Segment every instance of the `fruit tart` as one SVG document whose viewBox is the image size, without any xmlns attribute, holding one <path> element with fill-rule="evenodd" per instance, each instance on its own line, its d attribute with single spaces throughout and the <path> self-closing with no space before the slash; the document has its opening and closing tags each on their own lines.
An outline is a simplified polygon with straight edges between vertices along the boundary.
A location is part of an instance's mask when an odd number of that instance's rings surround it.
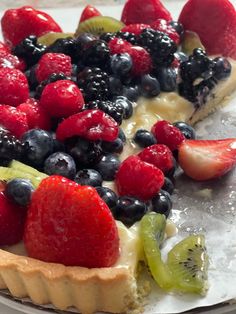
<svg viewBox="0 0 236 314">
<path fill-rule="evenodd" d="M 82 313 L 89 314 L 98 311 L 119 313 L 141 308 L 141 301 L 148 288 L 137 283 L 139 265 L 147 265 L 154 280 L 166 292 L 206 294 L 208 260 L 204 234 L 190 235 L 172 248 L 165 262 L 162 258 L 161 249 L 164 241 L 177 231 L 169 219 L 172 206 L 171 195 L 174 191 L 174 179 L 178 179 L 178 165 L 189 178 L 199 181 L 218 178 L 231 170 L 236 164 L 236 139 L 198 140 L 192 125 L 220 106 L 236 87 L 236 72 L 234 34 L 228 31 L 216 34 L 227 16 L 227 23 L 235 30 L 236 13 L 229 1 L 205 0 L 190 0 L 183 7 L 178 23 L 158 0 L 149 0 L 145 7 L 140 0 L 126 0 L 120 21 L 103 15 L 90 4 L 83 10 L 76 33 L 63 33 L 59 25 L 47 14 L 27 6 L 6 11 L 1 20 L 4 43 L 0 43 L 0 148 L 0 289 L 8 289 L 15 298 L 30 298 L 35 304 L 44 305 L 52 304 L 56 309 L 65 310 L 72 307 Z M 209 9 L 214 2 L 218 16 L 216 22 Z M 206 20 L 206 16 L 215 21 L 215 29 Z"/>
</svg>

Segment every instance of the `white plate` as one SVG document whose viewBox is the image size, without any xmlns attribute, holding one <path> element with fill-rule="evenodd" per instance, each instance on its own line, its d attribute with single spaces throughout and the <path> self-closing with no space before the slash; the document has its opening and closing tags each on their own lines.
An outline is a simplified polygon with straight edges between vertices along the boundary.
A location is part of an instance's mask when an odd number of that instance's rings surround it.
<svg viewBox="0 0 236 314">
<path fill-rule="evenodd" d="M 149 303 L 145 310 L 145 314 L 163 313 L 174 313 L 198 307 L 208 306 L 231 299 L 236 297 L 236 196 L 236 170 L 222 179 L 211 183 L 193 183 L 186 178 L 182 178 L 181 184 L 177 182 L 177 188 L 180 195 L 186 195 L 182 198 L 174 196 L 174 205 L 173 218 L 180 229 L 180 235 L 185 235 L 191 232 L 204 232 L 207 238 L 208 248 L 211 257 L 210 280 L 211 287 L 206 298 L 183 296 L 169 296 L 165 295 L 154 286 L 155 291 L 151 294 Z M 197 126 L 198 135 L 203 138 L 217 138 L 236 137 L 236 109 L 234 105 L 236 101 L 236 96 L 231 102 L 229 106 L 219 111 Z M 81 10 L 78 8 L 70 8 L 76 1 L 66 1 L 67 8 L 52 8 L 47 10 L 59 23 L 66 32 L 73 31 L 77 25 Z M 5 314 L 17 314 L 16 310 L 31 314 L 49 314 L 53 311 L 44 309 L 20 302 L 14 301 L 8 297 L 0 295 L 0 313 Z M 214 309 L 197 310 L 197 312 L 208 313 L 236 313 L 236 305 L 221 305 Z M 180 9 L 185 1 L 179 0 L 169 0 L 164 2 L 175 18 L 177 17 Z M 110 15 L 119 18 L 122 6 L 117 4 L 116 6 L 102 6 L 98 7 L 104 15 Z M 195 195 L 196 190 L 205 188 L 212 189 L 212 199 L 203 199 L 199 198 Z M 0 7 L 2 9 L 5 5 L 14 6 L 17 1 L 1 0 Z M 47 0 L 47 7 L 57 4 L 61 7 L 62 1 L 56 2 L 51 0 Z M 17 3 L 25 4 L 27 1 L 18 0 Z M 38 4 L 46 3 L 46 1 L 35 1 Z M 99 0 L 100 3 L 108 3 L 104 0 Z M 236 5 L 236 0 L 231 1 Z M 170 241 L 167 247 L 173 243 Z M 114 4 L 113 0 L 108 1 Z M 30 0 L 30 4 L 35 0 Z M 177 241 L 177 237 L 172 241 Z"/>
</svg>

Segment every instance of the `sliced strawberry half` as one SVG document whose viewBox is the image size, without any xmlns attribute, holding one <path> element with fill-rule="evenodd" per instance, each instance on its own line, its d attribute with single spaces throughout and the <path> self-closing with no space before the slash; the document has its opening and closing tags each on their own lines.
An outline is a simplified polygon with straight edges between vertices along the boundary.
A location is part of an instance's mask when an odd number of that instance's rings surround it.
<svg viewBox="0 0 236 314">
<path fill-rule="evenodd" d="M 231 170 L 236 164 L 236 137 L 231 139 L 215 140 L 187 140 L 182 143 L 179 148 L 179 152 L 178 156 L 179 164 L 184 171 L 186 175 L 194 179 L 199 181 L 212 179 L 217 178 L 223 175 Z"/>
<path fill-rule="evenodd" d="M 150 24 L 159 18 L 167 20 L 167 21 L 172 20 L 171 14 L 170 13 L 163 5 L 159 0 L 146 0 L 145 2 L 142 0 L 127 0 L 124 6 L 121 19 L 123 23 L 127 24 L 126 25 L 139 23 Z"/>
<path fill-rule="evenodd" d="M 102 15 L 95 7 L 91 5 L 87 5 L 84 9 L 81 14 L 80 23 L 91 18 L 96 16 L 100 16 Z"/>
<path fill-rule="evenodd" d="M 226 0 L 189 0 L 183 8 L 178 21 L 183 24 L 185 30 L 189 30 L 197 33 L 206 49 L 209 54 L 219 54 L 236 59 L 236 12 L 234 7 L 230 1 Z"/>
</svg>

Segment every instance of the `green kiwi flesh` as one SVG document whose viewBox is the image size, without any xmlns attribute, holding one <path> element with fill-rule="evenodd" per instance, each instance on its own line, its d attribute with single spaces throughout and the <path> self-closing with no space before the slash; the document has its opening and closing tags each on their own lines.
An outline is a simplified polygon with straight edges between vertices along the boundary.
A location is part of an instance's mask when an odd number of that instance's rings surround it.
<svg viewBox="0 0 236 314">
<path fill-rule="evenodd" d="M 81 23 L 79 23 L 78 27 L 75 33 L 75 37 L 77 37 L 83 33 L 91 33 L 95 35 L 101 35 L 102 33 L 111 32 L 116 32 L 121 30 L 124 26 L 124 24 L 120 21 L 111 17 L 103 16 L 97 16 L 92 18 L 91 18 Z"/>
<path fill-rule="evenodd" d="M 172 276 L 174 283 L 175 289 L 179 291 L 192 293 L 205 294 L 207 289 L 207 283 L 208 257 L 206 250 L 205 243 L 205 237 L 202 235 L 191 235 L 180 242 L 168 253 L 167 264 L 169 268 L 173 275 Z"/>
<path fill-rule="evenodd" d="M 72 37 L 75 35 L 72 33 L 68 33 L 54 32 L 50 32 L 40 36 L 37 40 L 37 42 L 43 45 L 48 46 L 54 43 L 57 39 L 64 38 Z"/>
</svg>

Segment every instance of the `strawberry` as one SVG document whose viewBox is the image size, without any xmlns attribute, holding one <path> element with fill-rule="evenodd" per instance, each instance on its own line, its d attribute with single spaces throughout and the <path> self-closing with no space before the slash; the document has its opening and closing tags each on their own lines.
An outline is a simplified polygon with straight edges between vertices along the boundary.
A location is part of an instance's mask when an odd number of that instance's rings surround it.
<svg viewBox="0 0 236 314">
<path fill-rule="evenodd" d="M 119 54 L 128 52 L 132 46 L 129 42 L 120 38 L 114 38 L 110 40 L 108 44 L 110 51 L 111 54 Z"/>
<path fill-rule="evenodd" d="M 63 120 L 58 126 L 56 132 L 56 136 L 58 140 L 62 141 L 70 137 L 76 136 L 80 136 L 93 141 L 99 140 L 110 141 L 114 141 L 118 136 L 119 130 L 117 122 L 111 117 L 102 111 L 94 109 L 96 110 L 85 110 L 73 115 L 68 118 Z"/>
<path fill-rule="evenodd" d="M 50 116 L 55 117 L 67 117 L 74 114 L 80 112 L 84 104 L 83 96 L 80 90 L 75 83 L 69 80 L 58 80 L 60 81 L 53 82 L 45 86 L 42 93 L 40 100 L 40 104 Z"/>
<path fill-rule="evenodd" d="M 12 106 L 16 106 L 21 103 L 25 101 L 29 98 L 29 91 L 28 82 L 26 77 L 20 70 L 7 68 L 0 68 L 0 103 Z"/>
<path fill-rule="evenodd" d="M 24 6 L 17 9 L 12 9 L 6 10 L 3 16 L 1 21 L 3 37 L 5 42 L 11 47 L 15 46 L 19 43 L 26 37 L 30 35 L 35 35 L 38 37 L 46 33 L 51 32 L 60 32 L 62 31 L 59 25 L 49 15 L 42 11 L 36 10 L 29 6 Z"/>
<path fill-rule="evenodd" d="M 132 46 L 128 52 L 130 54 L 133 63 L 131 71 L 132 75 L 137 76 L 139 76 L 150 73 L 152 69 L 153 66 L 151 57 L 147 50 L 139 46 Z"/>
<path fill-rule="evenodd" d="M 42 181 L 37 189 L 33 194 L 31 203 L 29 207 L 24 234 L 24 242 L 29 256 L 43 261 L 61 263 L 68 266 L 99 267 L 109 267 L 115 263 L 119 255 L 119 242 L 118 233 L 115 221 L 107 205 L 100 197 L 94 188 L 86 186 L 81 186 L 71 180 L 58 176 L 50 176 Z"/>
<path fill-rule="evenodd" d="M 5 105 L 0 105 L 0 124 L 18 138 L 20 138 L 25 132 L 29 130 L 29 128 L 26 115 L 25 113 L 20 111 L 16 108 L 11 106 Z"/>
<path fill-rule="evenodd" d="M 95 7 L 91 5 L 87 5 L 83 10 L 81 14 L 80 20 L 79 23 L 80 23 L 91 18 L 96 16 L 100 16 L 102 15 Z"/>
<path fill-rule="evenodd" d="M 150 25 L 146 24 L 139 23 L 141 24 L 130 24 L 125 26 L 120 30 L 123 32 L 127 32 L 132 33 L 136 35 L 140 35 L 143 30 L 147 28 L 150 28 Z"/>
<path fill-rule="evenodd" d="M 161 170 L 153 165 L 143 161 L 137 156 L 130 156 L 122 162 L 116 176 L 115 182 L 117 187 L 118 193 L 122 196 L 133 196 L 138 198 L 142 200 L 148 200 L 154 197 L 160 190 L 164 183 L 164 176 Z"/>
<path fill-rule="evenodd" d="M 231 170 L 236 164 L 236 138 L 229 138 L 231 139 L 213 140 L 187 140 L 182 143 L 179 147 L 179 152 L 178 156 L 179 164 L 184 171 L 186 175 L 194 179 L 199 181 L 212 179 L 217 178 L 223 175 Z"/>
<path fill-rule="evenodd" d="M 185 30 L 196 32 L 199 36 L 209 55 L 210 54 L 215 55 L 219 54 L 236 59 L 236 13 L 233 4 L 226 0 L 189 0 L 183 8 L 178 21 L 183 24 Z"/>
<path fill-rule="evenodd" d="M 17 105 L 17 110 L 26 114 L 27 122 L 30 130 L 31 129 L 37 128 L 45 130 L 50 130 L 51 128 L 51 121 L 49 116 L 46 111 L 42 108 L 36 100 L 32 99 L 28 99 L 25 103 L 23 103 L 18 106 Z"/>
<path fill-rule="evenodd" d="M 145 2 L 145 6 L 143 0 L 127 0 L 124 6 L 121 19 L 123 23 L 127 24 L 126 25 L 139 23 L 150 24 L 156 20 L 160 18 L 167 20 L 167 21 L 172 20 L 171 14 L 169 12 L 163 5 L 159 0 L 146 0 Z"/>
<path fill-rule="evenodd" d="M 23 233 L 26 214 L 26 208 L 15 204 L 7 198 L 1 188 L 0 197 L 0 245 L 12 245 L 17 243 L 21 241 L 23 237 Z"/>
<path fill-rule="evenodd" d="M 8 46 L 4 44 L 4 43 L 0 41 L 0 53 L 6 52 L 4 53 L 10 53 L 11 52 Z"/>
</svg>

